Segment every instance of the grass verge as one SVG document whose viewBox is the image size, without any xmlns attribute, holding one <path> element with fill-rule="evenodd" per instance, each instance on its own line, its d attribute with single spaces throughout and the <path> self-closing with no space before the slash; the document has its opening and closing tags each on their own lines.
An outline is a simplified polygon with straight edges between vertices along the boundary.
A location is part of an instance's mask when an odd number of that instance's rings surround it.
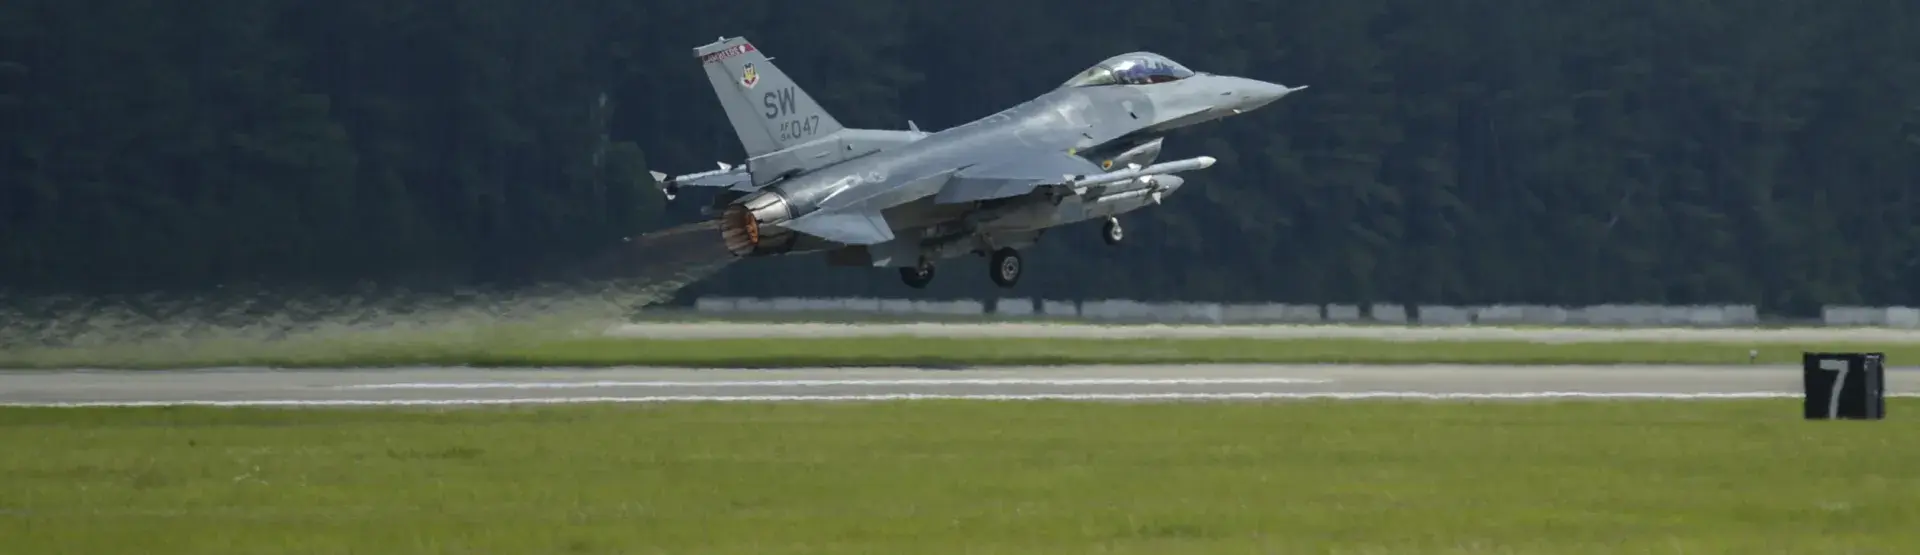
<svg viewBox="0 0 1920 555">
<path fill-rule="evenodd" d="M 950 338 L 879 337 L 868 338 L 675 340 L 604 338 L 574 339 L 500 334 L 438 341 L 335 341 L 206 343 L 171 347 L 163 345 L 103 345 L 84 348 L 22 348 L 0 351 L 0 368 L 67 368 L 78 367 L 154 369 L 229 366 L 330 367 L 449 365 L 520 367 L 545 366 L 618 366 L 753 367 L 902 365 L 911 366 L 1118 363 L 1264 363 L 1703 364 L 1797 363 L 1802 351 L 1884 351 L 1893 362 L 1920 359 L 1920 344 L 1827 343 L 1747 345 L 1728 343 L 1627 342 L 1550 344 L 1515 341 L 1445 341 L 1401 342 L 1348 339 L 1173 339 L 1149 340 Z M 1760 354 L 1750 362 L 1749 349 Z"/>
<path fill-rule="evenodd" d="M 1215 552 L 1478 553 L 1920 553 L 1920 466 L 1920 444 L 1898 439 L 1909 422 L 1803 422 L 1791 401 L 1720 402 L 1143 404 L 943 402 L 848 404 L 588 406 L 457 410 L 0 409 L 0 536 L 11 553 L 748 553 L 1211 553 Z M 1920 402 L 1895 399 L 1892 413 L 1920 410 Z"/>
</svg>

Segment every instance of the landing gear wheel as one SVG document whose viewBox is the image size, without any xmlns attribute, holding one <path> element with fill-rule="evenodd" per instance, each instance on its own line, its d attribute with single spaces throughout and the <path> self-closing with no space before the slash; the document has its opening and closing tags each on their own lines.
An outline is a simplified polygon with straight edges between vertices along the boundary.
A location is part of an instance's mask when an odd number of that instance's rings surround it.
<svg viewBox="0 0 1920 555">
<path fill-rule="evenodd" d="M 1022 271 L 1023 261 L 1021 255 L 1013 248 L 1002 248 L 994 252 L 990 265 L 990 276 L 996 284 L 1004 288 L 1010 288 L 1017 284 Z"/>
<path fill-rule="evenodd" d="M 1107 245 L 1117 245 L 1121 243 L 1124 238 L 1124 231 L 1118 219 L 1109 217 L 1103 225 L 1103 233 L 1102 238 Z"/>
<path fill-rule="evenodd" d="M 904 267 L 898 268 L 903 282 L 910 287 L 917 289 L 923 289 L 931 282 L 935 274 L 933 266 L 929 264 L 923 264 L 916 267 Z"/>
</svg>

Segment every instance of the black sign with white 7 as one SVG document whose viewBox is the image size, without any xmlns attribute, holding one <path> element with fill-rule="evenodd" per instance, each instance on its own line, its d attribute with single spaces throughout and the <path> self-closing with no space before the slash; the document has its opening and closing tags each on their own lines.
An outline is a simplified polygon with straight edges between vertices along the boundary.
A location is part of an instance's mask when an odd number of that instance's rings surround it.
<svg viewBox="0 0 1920 555">
<path fill-rule="evenodd" d="M 1805 419 L 1882 419 L 1884 415 L 1884 357 L 1882 353 L 1803 353 L 1803 379 L 1805 388 L 1804 415 Z"/>
</svg>

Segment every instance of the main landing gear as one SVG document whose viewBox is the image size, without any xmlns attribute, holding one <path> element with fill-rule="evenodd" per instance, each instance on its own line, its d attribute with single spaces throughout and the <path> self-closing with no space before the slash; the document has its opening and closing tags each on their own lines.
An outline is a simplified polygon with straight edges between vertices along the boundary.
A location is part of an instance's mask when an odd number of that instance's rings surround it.
<svg viewBox="0 0 1920 555">
<path fill-rule="evenodd" d="M 1010 288 L 1017 284 L 1023 268 L 1023 261 L 1017 250 L 1003 247 L 993 253 L 990 265 L 990 276 L 996 284 L 1004 288 Z"/>
<path fill-rule="evenodd" d="M 903 282 L 910 287 L 917 289 L 923 289 L 931 282 L 935 275 L 934 268 L 930 261 L 922 260 L 916 267 L 900 267 L 899 271 Z"/>
<path fill-rule="evenodd" d="M 996 285 L 1005 288 L 1014 287 L 1018 282 L 1023 270 L 1023 258 L 1017 250 L 1009 247 L 1003 247 L 993 252 L 988 266 L 989 276 Z M 918 289 L 925 288 L 932 280 L 935 274 L 934 267 L 930 261 L 922 260 L 916 266 L 899 268 L 901 279 L 907 286 Z"/>
<path fill-rule="evenodd" d="M 1114 217 L 1108 217 L 1103 226 L 1102 235 L 1103 241 L 1108 245 L 1117 245 L 1121 243 L 1124 238 L 1124 231 L 1118 219 Z"/>
</svg>

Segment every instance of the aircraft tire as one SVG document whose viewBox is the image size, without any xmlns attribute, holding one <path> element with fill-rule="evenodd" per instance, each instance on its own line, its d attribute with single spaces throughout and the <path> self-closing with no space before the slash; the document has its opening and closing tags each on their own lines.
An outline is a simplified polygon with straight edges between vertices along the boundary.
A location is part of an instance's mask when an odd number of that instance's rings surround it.
<svg viewBox="0 0 1920 555">
<path fill-rule="evenodd" d="M 1018 251 L 1012 248 L 1001 248 L 994 252 L 989 266 L 990 276 L 997 285 L 1004 288 L 1011 288 L 1017 284 L 1023 269 L 1023 260 Z"/>
<path fill-rule="evenodd" d="M 1124 240 L 1124 230 L 1117 218 L 1108 218 L 1103 225 L 1102 234 L 1103 241 L 1108 245 L 1118 245 Z"/>
<path fill-rule="evenodd" d="M 930 265 L 916 267 L 901 267 L 899 270 L 903 283 L 910 287 L 917 289 L 923 289 L 928 286 L 935 276 L 934 267 Z"/>
</svg>

